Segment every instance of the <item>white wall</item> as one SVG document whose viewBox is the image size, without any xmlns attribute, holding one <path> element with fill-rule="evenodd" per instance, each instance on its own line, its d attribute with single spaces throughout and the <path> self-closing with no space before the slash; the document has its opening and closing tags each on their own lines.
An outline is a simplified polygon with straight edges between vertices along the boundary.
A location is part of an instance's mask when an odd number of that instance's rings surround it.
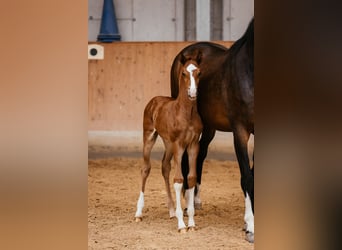
<svg viewBox="0 0 342 250">
<path fill-rule="evenodd" d="M 114 0 L 115 9 L 119 31 L 122 41 L 184 41 L 184 11 L 183 13 L 184 0 Z M 88 36 L 89 41 L 96 41 L 100 29 L 103 1 L 104 0 L 88 0 L 89 7 L 88 16 L 93 16 L 93 20 L 88 20 L 89 29 Z"/>
<path fill-rule="evenodd" d="M 184 0 L 114 0 L 115 9 L 119 31 L 122 41 L 184 41 Z M 249 22 L 254 14 L 254 0 L 223 0 L 223 40 L 234 41 L 238 39 L 244 32 Z M 102 12 L 103 0 L 88 0 L 88 16 L 93 18 L 88 20 L 88 41 L 96 41 L 100 28 Z M 202 37 L 210 37 L 210 35 L 205 36 L 200 32 L 197 40 L 203 40 Z M 196 0 L 203 3 L 210 0 Z M 197 5 L 207 9 L 207 5 Z M 202 13 L 210 13 L 208 10 L 203 10 Z M 198 9 L 196 13 L 201 13 Z M 201 28 L 197 26 L 197 31 Z"/>
<path fill-rule="evenodd" d="M 241 37 L 245 31 L 250 21 L 254 15 L 254 0 L 224 0 L 223 4 L 224 8 L 223 13 L 223 40 L 231 41 L 235 41 Z"/>
</svg>

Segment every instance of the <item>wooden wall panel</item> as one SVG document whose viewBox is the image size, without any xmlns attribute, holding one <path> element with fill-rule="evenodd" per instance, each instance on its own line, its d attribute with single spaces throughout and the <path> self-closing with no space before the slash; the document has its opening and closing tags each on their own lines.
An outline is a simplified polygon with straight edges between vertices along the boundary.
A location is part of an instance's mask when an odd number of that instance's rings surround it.
<svg viewBox="0 0 342 250">
<path fill-rule="evenodd" d="M 101 44 L 104 48 L 104 60 L 89 60 L 88 65 L 88 114 L 89 130 L 126 131 L 134 131 L 142 129 L 142 120 L 143 110 L 148 101 L 154 96 L 159 95 L 165 95 L 170 96 L 170 70 L 174 58 L 180 50 L 190 44 L 190 42 L 116 42 L 118 43 Z M 228 47 L 233 43 L 230 42 L 218 42 Z"/>
</svg>

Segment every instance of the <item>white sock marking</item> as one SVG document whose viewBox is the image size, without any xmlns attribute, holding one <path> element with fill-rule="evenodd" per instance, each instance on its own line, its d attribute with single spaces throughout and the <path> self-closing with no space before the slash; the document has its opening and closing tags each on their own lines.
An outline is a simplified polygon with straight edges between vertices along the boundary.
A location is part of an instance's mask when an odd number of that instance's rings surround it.
<svg viewBox="0 0 342 250">
<path fill-rule="evenodd" d="M 253 215 L 251 200 L 247 192 L 246 191 L 245 206 L 245 214 L 244 219 L 247 225 L 246 231 L 254 234 L 254 213 Z"/>
<path fill-rule="evenodd" d="M 186 206 L 188 206 L 189 196 L 189 190 L 191 189 L 186 189 L 185 192 L 184 198 L 186 202 L 185 201 Z"/>
<path fill-rule="evenodd" d="M 187 208 L 188 220 L 188 227 L 195 227 L 194 216 L 195 212 L 194 207 L 194 193 L 195 187 L 192 188 L 187 190 L 188 192 Z"/>
<path fill-rule="evenodd" d="M 178 229 L 186 228 L 185 224 L 183 220 L 183 212 L 181 206 L 181 192 L 183 184 L 181 183 L 174 183 L 174 188 L 176 196 L 176 215 L 178 222 Z"/>
<path fill-rule="evenodd" d="M 137 206 L 137 210 L 135 216 L 136 217 L 142 217 L 142 212 L 144 205 L 144 194 L 141 190 L 140 192 L 139 199 L 138 198 Z"/>
</svg>

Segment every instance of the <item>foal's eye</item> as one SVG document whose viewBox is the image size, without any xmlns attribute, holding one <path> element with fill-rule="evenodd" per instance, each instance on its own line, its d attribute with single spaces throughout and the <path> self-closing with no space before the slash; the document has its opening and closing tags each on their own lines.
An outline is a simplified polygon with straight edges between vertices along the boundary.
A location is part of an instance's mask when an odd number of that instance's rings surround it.
<svg viewBox="0 0 342 250">
<path fill-rule="evenodd" d="M 183 71 L 182 74 L 184 76 L 186 76 L 186 72 Z"/>
</svg>

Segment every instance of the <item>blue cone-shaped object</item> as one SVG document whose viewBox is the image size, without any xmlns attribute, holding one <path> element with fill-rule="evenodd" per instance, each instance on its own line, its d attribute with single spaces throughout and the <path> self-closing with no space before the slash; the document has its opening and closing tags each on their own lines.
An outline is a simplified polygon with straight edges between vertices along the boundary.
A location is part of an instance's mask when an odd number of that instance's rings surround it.
<svg viewBox="0 0 342 250">
<path fill-rule="evenodd" d="M 115 11 L 114 7 L 113 0 L 104 0 L 102 16 L 101 24 L 100 33 L 97 38 L 99 42 L 107 42 L 120 41 L 121 37 L 119 33 L 117 24 L 116 20 Z"/>
</svg>

